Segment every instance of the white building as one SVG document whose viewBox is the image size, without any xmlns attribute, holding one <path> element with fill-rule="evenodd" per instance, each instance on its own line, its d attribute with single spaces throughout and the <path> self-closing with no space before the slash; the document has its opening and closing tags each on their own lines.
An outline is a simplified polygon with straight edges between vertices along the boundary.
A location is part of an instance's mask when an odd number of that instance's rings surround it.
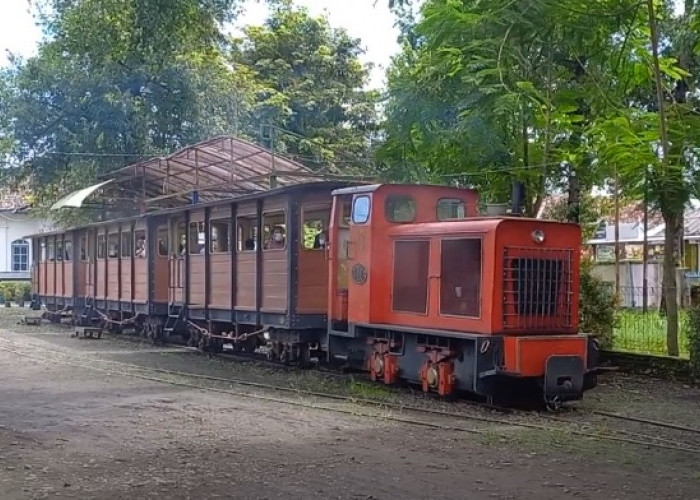
<svg viewBox="0 0 700 500">
<path fill-rule="evenodd" d="M 4 191 L 0 193 L 0 281 L 13 280 L 26 280 L 30 278 L 31 258 L 32 253 L 31 242 L 26 236 L 50 229 L 45 220 L 33 216 L 30 208 L 24 200 L 24 196 L 17 193 Z"/>
</svg>

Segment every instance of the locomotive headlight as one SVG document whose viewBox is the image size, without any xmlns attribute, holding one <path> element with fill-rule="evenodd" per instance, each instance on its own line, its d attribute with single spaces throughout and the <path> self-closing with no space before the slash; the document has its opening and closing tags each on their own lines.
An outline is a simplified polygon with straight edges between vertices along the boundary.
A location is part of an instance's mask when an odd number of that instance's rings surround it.
<svg viewBox="0 0 700 500">
<path fill-rule="evenodd" d="M 543 231 L 541 230 L 536 230 L 532 232 L 532 238 L 536 243 L 541 244 L 543 243 L 545 239 L 545 235 Z"/>
</svg>

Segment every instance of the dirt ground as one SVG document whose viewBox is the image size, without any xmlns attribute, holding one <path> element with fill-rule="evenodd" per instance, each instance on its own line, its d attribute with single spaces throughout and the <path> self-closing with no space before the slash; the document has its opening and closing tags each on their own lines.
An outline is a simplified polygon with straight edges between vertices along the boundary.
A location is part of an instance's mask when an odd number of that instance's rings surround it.
<svg viewBox="0 0 700 500">
<path fill-rule="evenodd" d="M 320 375 L 262 372 L 257 368 L 213 361 L 195 352 L 169 348 L 156 348 L 118 339 L 86 340 L 71 339 L 69 328 L 52 325 L 33 327 L 15 325 L 21 311 L 0 311 L 0 340 L 33 357 L 0 350 L 0 498 L 223 498 L 263 499 L 282 498 L 394 499 L 399 498 L 539 499 L 580 498 L 700 498 L 699 455 L 619 444 L 606 444 L 576 436 L 517 430 L 513 435 L 501 426 L 481 427 L 494 433 L 471 434 L 307 408 L 135 378 L 128 373 L 109 373 L 63 364 L 59 355 L 36 351 L 38 345 L 83 360 L 98 358 L 182 370 L 240 376 L 244 372 L 277 384 L 276 378 L 298 378 L 294 384 L 318 384 L 326 391 L 333 385 Z M 582 403 L 583 407 L 622 411 L 700 427 L 700 390 L 663 381 L 611 375 Z"/>
</svg>

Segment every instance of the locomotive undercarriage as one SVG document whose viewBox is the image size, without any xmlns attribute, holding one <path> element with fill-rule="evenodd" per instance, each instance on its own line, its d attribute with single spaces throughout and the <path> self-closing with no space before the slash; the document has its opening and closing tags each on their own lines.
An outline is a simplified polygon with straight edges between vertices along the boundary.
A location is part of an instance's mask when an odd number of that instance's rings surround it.
<svg viewBox="0 0 700 500">
<path fill-rule="evenodd" d="M 331 362 L 341 362 L 349 367 L 369 371 L 372 380 L 389 385 L 405 382 L 420 386 L 424 392 L 449 397 L 464 392 L 480 396 L 493 403 L 514 404 L 528 404 L 534 401 L 544 402 L 548 407 L 557 409 L 563 402 L 580 399 L 584 391 L 596 385 L 595 372 L 588 369 L 597 365 L 597 350 L 593 341 L 589 343 L 588 367 L 584 367 L 582 358 L 575 356 L 550 356 L 544 377 L 525 377 L 505 371 L 503 337 L 463 334 L 451 336 L 428 334 L 419 330 L 409 331 L 400 331 L 368 326 L 351 326 L 349 334 L 337 335 L 329 334 L 329 350 Z"/>
</svg>

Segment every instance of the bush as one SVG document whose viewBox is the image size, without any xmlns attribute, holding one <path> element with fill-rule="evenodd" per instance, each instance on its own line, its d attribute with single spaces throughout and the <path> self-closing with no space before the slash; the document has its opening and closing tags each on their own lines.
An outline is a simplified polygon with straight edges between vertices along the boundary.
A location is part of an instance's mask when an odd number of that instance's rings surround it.
<svg viewBox="0 0 700 500">
<path fill-rule="evenodd" d="M 31 284 L 28 282 L 5 281 L 0 283 L 0 294 L 4 301 L 16 301 L 22 300 L 27 301 L 31 300 Z"/>
<path fill-rule="evenodd" d="M 617 299 L 609 286 L 591 274 L 591 264 L 587 262 L 581 262 L 579 310 L 579 323 L 581 331 L 593 335 L 598 338 L 602 347 L 610 347 L 612 343 L 614 330 L 617 325 Z"/>
<path fill-rule="evenodd" d="M 688 334 L 689 346 L 690 360 L 692 375 L 695 379 L 700 379 L 700 306 L 695 306 L 689 310 L 689 323 Z"/>
</svg>

